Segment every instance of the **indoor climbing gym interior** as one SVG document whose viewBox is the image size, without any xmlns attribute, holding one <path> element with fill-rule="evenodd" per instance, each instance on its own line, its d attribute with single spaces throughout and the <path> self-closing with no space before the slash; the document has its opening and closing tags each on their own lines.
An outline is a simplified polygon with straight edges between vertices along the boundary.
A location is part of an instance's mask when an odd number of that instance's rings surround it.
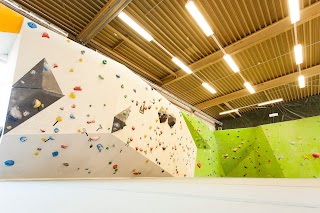
<svg viewBox="0 0 320 213">
<path fill-rule="evenodd" d="M 320 212 L 320 0 L 0 0 L 0 213 L 171 213 L 218 212 L 228 213 L 271 212 L 307 213 Z"/>
</svg>

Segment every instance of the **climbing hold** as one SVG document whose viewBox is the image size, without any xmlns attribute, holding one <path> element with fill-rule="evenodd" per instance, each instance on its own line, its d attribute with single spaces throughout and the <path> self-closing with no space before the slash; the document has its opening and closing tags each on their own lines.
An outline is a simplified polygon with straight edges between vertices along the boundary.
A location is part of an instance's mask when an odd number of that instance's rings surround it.
<svg viewBox="0 0 320 213">
<path fill-rule="evenodd" d="M 291 145 L 295 145 L 295 142 L 290 142 Z"/>
<path fill-rule="evenodd" d="M 92 121 L 87 121 L 87 124 L 90 124 L 95 123 L 95 120 L 90 120 Z"/>
<path fill-rule="evenodd" d="M 83 59 L 81 58 L 80 57 L 79 62 L 83 62 Z"/>
<path fill-rule="evenodd" d="M 99 79 L 104 80 L 104 77 L 100 75 L 99 76 L 98 75 Z"/>
<path fill-rule="evenodd" d="M 71 112 L 70 117 L 71 119 L 75 119 L 75 117 Z"/>
<path fill-rule="evenodd" d="M 74 72 L 74 69 L 70 69 L 69 72 Z"/>
<path fill-rule="evenodd" d="M 12 160 L 8 160 L 4 162 L 5 166 L 12 166 L 16 163 Z"/>
<path fill-rule="evenodd" d="M 36 98 L 33 102 L 33 108 L 39 108 L 41 106 L 41 102 L 37 99 Z"/>
<path fill-rule="evenodd" d="M 84 49 L 83 51 L 82 49 L 81 54 L 84 55 L 85 53 Z"/>
<path fill-rule="evenodd" d="M 58 128 L 54 128 L 54 132 L 57 133 L 59 132 L 59 129 Z"/>
<path fill-rule="evenodd" d="M 96 146 L 100 153 L 102 151 L 104 147 L 103 148 L 102 144 L 97 144 Z"/>
<path fill-rule="evenodd" d="M 135 147 L 136 151 L 138 151 L 140 149 L 137 147 Z"/>
<path fill-rule="evenodd" d="M 117 169 L 118 167 L 117 163 L 116 165 L 115 163 L 113 166 L 113 169 Z"/>
<path fill-rule="evenodd" d="M 65 149 L 69 147 L 66 145 L 61 145 L 61 148 Z"/>
<path fill-rule="evenodd" d="M 48 38 L 49 39 L 50 38 L 48 34 L 49 33 L 44 32 L 42 35 L 43 38 Z"/>
<path fill-rule="evenodd" d="M 34 152 L 34 155 L 37 156 L 39 155 L 39 152 Z"/>
<path fill-rule="evenodd" d="M 124 95 L 124 98 L 127 98 L 127 95 Z"/>
<path fill-rule="evenodd" d="M 121 85 L 121 88 L 124 88 L 124 85 Z"/>
<path fill-rule="evenodd" d="M 52 156 L 55 157 L 59 155 L 58 151 L 54 151 L 53 153 L 52 151 Z"/>
<path fill-rule="evenodd" d="M 43 134 L 45 131 L 44 129 L 40 129 L 40 130 Z"/>
<path fill-rule="evenodd" d="M 33 29 L 38 27 L 37 26 L 34 22 L 28 22 L 27 25 L 31 28 Z"/>
<path fill-rule="evenodd" d="M 70 40 L 68 38 L 67 42 L 70 43 Z"/>
<path fill-rule="evenodd" d="M 120 75 L 116 74 L 116 77 L 119 78 L 120 78 Z"/>
<path fill-rule="evenodd" d="M 304 159 L 307 160 L 309 160 L 309 157 L 306 155 L 304 155 Z"/>
<path fill-rule="evenodd" d="M 133 125 L 132 128 L 133 132 L 135 129 L 135 127 Z"/>
<path fill-rule="evenodd" d="M 319 158 L 320 157 L 320 153 L 314 153 L 311 155 L 315 158 Z"/>
<path fill-rule="evenodd" d="M 201 168 L 201 163 L 199 161 L 197 164 L 198 169 L 199 168 Z"/>
<path fill-rule="evenodd" d="M 100 136 L 93 136 L 95 137 L 90 137 L 88 141 L 96 141 L 100 139 Z"/>
<path fill-rule="evenodd" d="M 233 152 L 236 152 L 237 150 L 237 148 L 235 148 L 234 147 Z"/>
<path fill-rule="evenodd" d="M 10 126 L 6 126 L 6 129 L 10 130 L 11 128 L 12 130 L 12 126 L 8 125 Z"/>
<path fill-rule="evenodd" d="M 136 94 L 136 89 L 134 89 L 133 90 Z"/>
<path fill-rule="evenodd" d="M 23 137 L 20 137 L 20 141 L 23 142 L 27 141 L 27 138 L 25 136 L 21 136 Z"/>
<path fill-rule="evenodd" d="M 227 159 L 229 157 L 228 154 L 225 154 L 224 157 L 225 158 Z"/>
<path fill-rule="evenodd" d="M 30 113 L 30 112 L 26 110 L 23 112 L 23 116 L 25 116 L 25 117 L 29 115 Z"/>
<path fill-rule="evenodd" d="M 82 91 L 82 90 L 81 86 L 75 86 L 74 89 L 76 91 Z"/>
<path fill-rule="evenodd" d="M 111 165 L 112 163 L 112 161 L 111 161 L 107 164 Z"/>
<path fill-rule="evenodd" d="M 68 165 L 69 167 L 69 163 L 63 163 L 63 165 L 67 167 Z"/>
<path fill-rule="evenodd" d="M 56 116 L 56 122 L 52 125 L 55 126 L 58 122 L 62 122 L 62 117 L 58 116 L 57 118 Z"/>
<path fill-rule="evenodd" d="M 103 64 L 105 64 L 103 65 L 107 64 L 107 60 L 103 60 L 102 63 Z"/>
<path fill-rule="evenodd" d="M 70 107 L 72 108 L 76 108 L 76 105 L 74 104 Z"/>
<path fill-rule="evenodd" d="M 58 65 L 56 64 L 54 64 L 53 68 L 58 68 Z"/>
<path fill-rule="evenodd" d="M 70 98 L 75 99 L 76 97 L 75 93 L 71 92 L 69 96 Z"/>
</svg>

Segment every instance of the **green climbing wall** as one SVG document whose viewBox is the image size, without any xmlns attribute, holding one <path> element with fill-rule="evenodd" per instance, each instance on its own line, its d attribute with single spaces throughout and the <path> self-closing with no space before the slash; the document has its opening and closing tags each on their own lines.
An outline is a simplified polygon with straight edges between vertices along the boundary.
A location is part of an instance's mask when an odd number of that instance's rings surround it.
<svg viewBox="0 0 320 213">
<path fill-rule="evenodd" d="M 215 176 L 240 177 L 284 178 L 282 177 L 294 178 L 320 177 L 320 158 L 313 157 L 313 154 L 320 153 L 320 116 L 303 119 L 260 126 L 253 128 L 248 128 L 216 131 L 210 130 L 207 124 L 191 116 L 184 114 L 185 120 L 197 146 L 197 162 L 201 162 L 201 168 L 196 167 L 195 172 L 195 176 Z"/>
<path fill-rule="evenodd" d="M 320 158 L 316 158 L 311 155 L 314 153 L 320 153 L 320 116 L 303 119 L 261 126 L 268 141 L 283 171 L 284 177 L 294 177 L 298 178 L 307 177 L 320 177 Z"/>
<path fill-rule="evenodd" d="M 242 129 L 236 129 L 219 131 L 215 131 L 214 133 L 220 156 L 222 167 L 226 176 L 235 177 L 256 177 L 256 166 L 253 152 L 255 143 L 255 128 L 246 128 Z"/>
<path fill-rule="evenodd" d="M 194 117 L 189 115 L 190 114 L 182 113 L 191 134 L 196 144 L 197 148 L 197 156 L 196 163 L 201 167 L 199 168 L 196 164 L 195 170 L 195 176 L 201 177 L 205 177 L 209 176 L 218 177 L 224 176 L 224 173 L 222 169 L 218 152 L 213 132 L 213 128 L 210 128 L 209 124 L 205 123 Z"/>
</svg>

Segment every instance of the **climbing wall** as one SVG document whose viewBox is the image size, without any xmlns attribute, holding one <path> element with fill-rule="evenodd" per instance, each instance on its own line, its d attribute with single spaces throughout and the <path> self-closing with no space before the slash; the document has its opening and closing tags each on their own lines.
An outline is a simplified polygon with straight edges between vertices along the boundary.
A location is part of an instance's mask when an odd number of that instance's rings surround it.
<svg viewBox="0 0 320 213">
<path fill-rule="evenodd" d="M 191 134 L 196 144 L 197 148 L 197 155 L 195 171 L 195 176 L 206 177 L 218 177 L 225 176 L 221 166 L 220 160 L 216 143 L 214 136 L 214 127 L 209 124 L 198 119 L 192 116 L 187 113 L 183 113 L 183 116 L 187 124 Z"/>
<path fill-rule="evenodd" d="M 297 120 L 261 126 L 262 129 L 274 153 L 275 157 L 279 164 L 285 177 L 294 177 L 298 178 L 311 177 L 320 177 L 320 134 L 319 136 L 320 128 L 320 116 Z"/>
<path fill-rule="evenodd" d="M 193 177 L 195 166 L 197 148 L 179 109 L 169 102 L 126 67 L 94 51 L 84 47 L 30 21 L 25 19 L 20 33 L 21 37 L 12 90 L 3 139 L 0 145 L 0 178 L 70 178 L 74 177 L 83 178 L 97 177 L 182 176 Z"/>
</svg>

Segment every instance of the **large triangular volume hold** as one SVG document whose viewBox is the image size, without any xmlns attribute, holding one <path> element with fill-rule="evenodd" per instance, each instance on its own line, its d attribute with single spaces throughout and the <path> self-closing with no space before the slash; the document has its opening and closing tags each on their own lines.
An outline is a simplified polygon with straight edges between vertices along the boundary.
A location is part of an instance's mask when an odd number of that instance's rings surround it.
<svg viewBox="0 0 320 213">
<path fill-rule="evenodd" d="M 63 95 L 63 94 L 51 70 L 47 68 L 48 66 L 45 60 L 44 65 L 44 69 L 42 77 L 42 89 L 46 91 L 54 93 Z"/>
<path fill-rule="evenodd" d="M 112 129 L 112 133 L 120 130 L 126 125 L 125 121 L 126 121 L 130 113 L 131 112 L 130 107 L 117 114 L 114 118 Z"/>
<path fill-rule="evenodd" d="M 43 74 L 45 65 L 45 59 L 43 59 L 28 72 L 13 85 L 14 88 L 22 88 L 37 89 L 41 89 L 42 87 Z"/>
</svg>

